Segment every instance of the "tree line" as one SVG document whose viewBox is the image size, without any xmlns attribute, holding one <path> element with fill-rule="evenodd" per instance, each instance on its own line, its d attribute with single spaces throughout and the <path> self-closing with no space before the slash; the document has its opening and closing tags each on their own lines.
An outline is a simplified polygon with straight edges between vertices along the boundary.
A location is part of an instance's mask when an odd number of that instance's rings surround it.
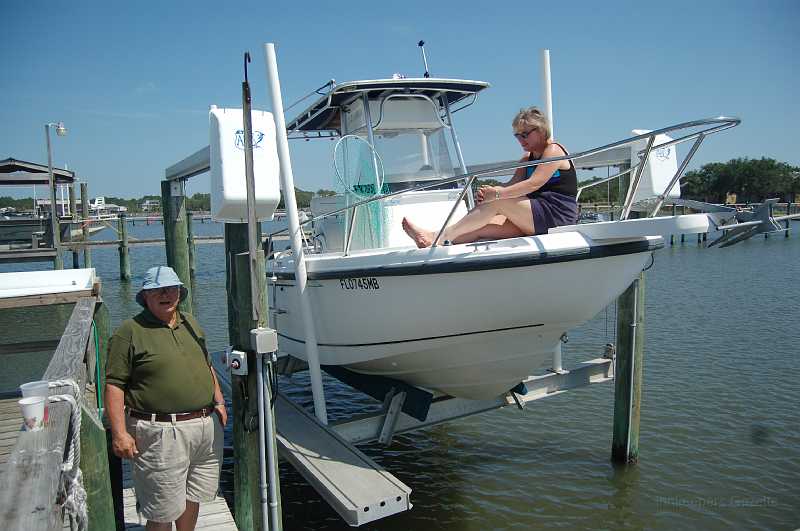
<svg viewBox="0 0 800 531">
<path fill-rule="evenodd" d="M 703 165 L 700 169 L 686 172 L 681 180 L 681 197 L 712 203 L 736 202 L 741 203 L 761 202 L 765 199 L 778 198 L 780 202 L 797 202 L 800 195 L 800 168 L 769 158 L 754 159 L 744 158 L 736 158 L 724 163 L 715 162 Z M 616 180 L 584 190 L 580 197 L 580 202 L 603 203 L 608 201 L 619 204 L 621 195 L 623 201 L 625 189 L 620 190 Z M 582 185 L 601 180 L 602 176 L 580 183 Z"/>
</svg>

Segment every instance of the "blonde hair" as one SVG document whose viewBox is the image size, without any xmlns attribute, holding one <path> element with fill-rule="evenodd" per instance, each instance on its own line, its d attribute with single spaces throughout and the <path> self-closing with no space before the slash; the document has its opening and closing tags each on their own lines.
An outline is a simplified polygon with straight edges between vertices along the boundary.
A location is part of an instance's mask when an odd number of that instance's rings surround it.
<svg viewBox="0 0 800 531">
<path fill-rule="evenodd" d="M 522 130 L 537 130 L 544 133 L 546 141 L 551 138 L 551 131 L 549 122 L 546 116 L 536 107 L 532 107 L 521 109 L 514 118 L 512 122 L 512 126 L 515 131 Z"/>
</svg>

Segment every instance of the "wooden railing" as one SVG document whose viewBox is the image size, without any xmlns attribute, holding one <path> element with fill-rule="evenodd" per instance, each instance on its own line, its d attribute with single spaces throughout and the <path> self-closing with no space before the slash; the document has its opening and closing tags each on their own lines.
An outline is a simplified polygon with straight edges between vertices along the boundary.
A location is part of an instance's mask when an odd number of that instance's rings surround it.
<svg viewBox="0 0 800 531">
<path fill-rule="evenodd" d="M 102 437 L 103 430 L 94 404 L 84 399 L 87 380 L 93 385 L 96 353 L 92 327 L 97 299 L 94 295 L 77 299 L 68 323 L 42 379 L 50 381 L 71 380 L 77 382 L 79 393 L 75 398 L 81 409 L 81 433 L 72 433 L 70 422 L 71 407 L 68 402 L 49 402 L 49 419 L 43 430 L 34 432 L 20 431 L 16 444 L 10 455 L 0 481 L 0 521 L 4 530 L 54 530 L 63 528 L 63 515 L 58 499 L 62 474 L 61 467 L 73 438 L 97 432 L 98 425 Z M 50 389 L 51 395 L 76 393 L 71 384 Z M 82 453 L 88 453 L 85 458 L 90 465 L 98 457 L 89 452 L 84 452 L 85 445 L 81 439 Z M 108 475 L 107 458 L 104 458 L 106 480 Z M 101 450 L 105 453 L 105 437 Z"/>
</svg>

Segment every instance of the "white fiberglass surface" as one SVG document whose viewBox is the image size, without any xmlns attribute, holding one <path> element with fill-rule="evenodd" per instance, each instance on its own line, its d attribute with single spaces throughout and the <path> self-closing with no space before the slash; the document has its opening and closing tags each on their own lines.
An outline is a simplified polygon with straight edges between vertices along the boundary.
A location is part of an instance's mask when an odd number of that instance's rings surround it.
<svg viewBox="0 0 800 531">
<path fill-rule="evenodd" d="M 521 254 L 534 255 L 545 253 L 551 256 L 589 252 L 591 240 L 576 232 L 543 235 L 438 247 L 431 249 L 419 249 L 410 247 L 363 250 L 354 252 L 345 257 L 342 253 L 306 254 L 307 271 L 311 272 L 332 271 L 359 268 L 382 267 L 393 265 L 412 265 L 426 262 L 435 263 L 446 261 L 483 259 Z M 286 253 L 275 259 L 273 270 L 294 270 L 294 264 L 292 254 Z"/>
</svg>

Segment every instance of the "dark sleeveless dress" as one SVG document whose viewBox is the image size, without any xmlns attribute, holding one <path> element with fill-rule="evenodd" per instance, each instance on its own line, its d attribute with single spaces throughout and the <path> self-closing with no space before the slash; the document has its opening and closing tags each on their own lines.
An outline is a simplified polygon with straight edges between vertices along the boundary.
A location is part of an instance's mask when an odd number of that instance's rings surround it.
<svg viewBox="0 0 800 531">
<path fill-rule="evenodd" d="M 550 178 L 543 186 L 527 195 L 531 203 L 535 234 L 546 234 L 551 227 L 576 224 L 578 220 L 578 209 L 576 200 L 577 192 L 577 175 L 574 165 L 570 160 L 570 167 L 566 170 L 556 170 Z M 526 179 L 530 179 L 536 167 L 527 167 L 526 172 Z M 553 143 L 561 148 L 565 155 L 568 154 L 565 148 L 557 143 Z M 531 155 L 528 159 L 529 161 L 538 160 Z"/>
</svg>

